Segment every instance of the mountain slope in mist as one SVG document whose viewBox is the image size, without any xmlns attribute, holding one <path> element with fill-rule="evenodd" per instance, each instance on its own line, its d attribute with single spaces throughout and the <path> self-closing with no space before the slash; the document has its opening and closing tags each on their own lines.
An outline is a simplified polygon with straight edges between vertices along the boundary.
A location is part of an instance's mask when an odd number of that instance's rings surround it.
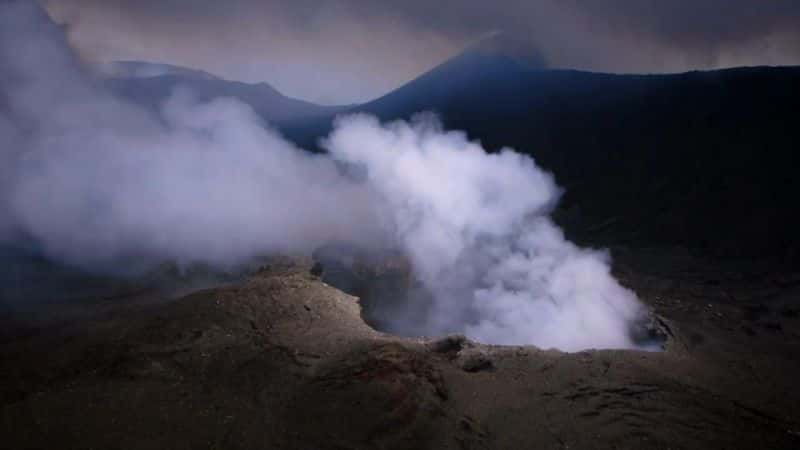
<svg viewBox="0 0 800 450">
<path fill-rule="evenodd" d="M 109 65 L 105 70 L 107 77 L 105 83 L 117 95 L 155 110 L 159 108 L 178 87 L 188 90 L 200 101 L 207 101 L 222 97 L 231 97 L 251 106 L 258 115 L 268 122 L 288 120 L 305 119 L 340 112 L 344 107 L 330 106 L 323 106 L 285 96 L 267 83 L 251 84 L 221 79 L 205 72 L 176 66 L 133 61 L 121 61 Z"/>
<path fill-rule="evenodd" d="M 415 112 L 429 110 L 446 114 L 451 120 L 458 118 L 467 119 L 474 116 L 501 115 L 527 108 L 523 102 L 509 100 L 524 92 L 531 77 L 545 65 L 536 54 L 521 47 L 501 34 L 475 44 L 457 56 L 384 96 L 360 106 L 359 111 L 373 113 L 384 119 L 405 117 Z M 504 101 L 486 102 L 489 95 Z"/>
<path fill-rule="evenodd" d="M 471 49 L 383 97 L 352 110 L 374 114 L 384 120 L 407 118 L 420 111 L 433 111 L 439 114 L 447 128 L 466 130 L 471 138 L 479 139 L 486 148 L 511 147 L 533 156 L 542 167 L 553 171 L 559 184 L 567 189 L 558 216 L 574 237 L 589 237 L 597 243 L 625 242 L 646 245 L 681 245 L 723 255 L 769 254 L 780 257 L 794 257 L 800 249 L 794 238 L 800 219 L 793 206 L 800 189 L 794 170 L 797 165 L 796 148 L 800 143 L 796 107 L 800 102 L 800 67 L 760 67 L 666 75 L 616 75 L 563 70 L 541 70 L 495 48 L 493 52 Z M 291 138 L 309 148 L 330 128 L 330 117 L 284 124 L 283 130 Z"/>
<path fill-rule="evenodd" d="M 115 61 L 108 63 L 101 63 L 95 68 L 98 72 L 108 78 L 148 78 L 169 75 L 181 76 L 189 78 L 212 80 L 221 80 L 221 79 L 205 71 L 177 66 L 169 64 L 137 61 Z"/>
</svg>

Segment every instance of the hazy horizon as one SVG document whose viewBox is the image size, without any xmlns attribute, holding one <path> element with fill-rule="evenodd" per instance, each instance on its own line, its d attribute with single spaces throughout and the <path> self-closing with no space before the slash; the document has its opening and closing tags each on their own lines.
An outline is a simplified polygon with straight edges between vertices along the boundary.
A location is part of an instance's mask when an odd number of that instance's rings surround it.
<svg viewBox="0 0 800 450">
<path fill-rule="evenodd" d="M 372 100 L 396 88 L 462 51 L 467 46 L 494 32 L 504 32 L 537 51 L 546 67 L 617 73 L 669 73 L 743 66 L 800 65 L 800 3 L 784 0 L 758 2 L 709 0 L 698 2 L 621 1 L 610 7 L 582 0 L 529 2 L 506 0 L 489 5 L 474 0 L 445 2 L 433 7 L 419 0 L 400 3 L 338 0 L 332 2 L 236 0 L 232 2 L 174 0 L 150 1 L 42 0 L 51 16 L 66 27 L 70 41 L 84 59 L 96 62 L 131 60 L 171 64 L 205 71 L 225 79 L 252 83 L 266 82 L 288 96 L 323 104 L 350 104 Z"/>
</svg>

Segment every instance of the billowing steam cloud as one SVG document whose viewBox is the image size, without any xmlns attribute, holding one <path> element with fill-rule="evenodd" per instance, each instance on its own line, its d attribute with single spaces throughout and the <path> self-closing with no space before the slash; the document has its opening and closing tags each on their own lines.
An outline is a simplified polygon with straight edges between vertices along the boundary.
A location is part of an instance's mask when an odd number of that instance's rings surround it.
<svg viewBox="0 0 800 450">
<path fill-rule="evenodd" d="M 640 317 L 641 309 L 633 293 L 621 287 L 611 276 L 606 254 L 581 249 L 568 242 L 547 216 L 557 199 L 559 191 L 551 175 L 543 171 L 529 158 L 506 149 L 497 154 L 490 154 L 458 132 L 444 133 L 428 121 L 410 125 L 401 122 L 382 127 L 374 118 L 356 117 L 342 120 L 327 141 L 327 147 L 334 157 L 365 166 L 369 184 L 383 200 L 401 246 L 410 257 L 424 286 L 431 291 L 433 300 L 422 324 L 394 324 L 394 328 L 418 327 L 430 334 L 461 331 L 480 341 L 505 344 L 528 343 L 570 350 L 593 347 L 631 347 L 628 324 Z M 400 316 L 397 321 L 420 319 Z"/>
<path fill-rule="evenodd" d="M 357 116 L 341 119 L 325 143 L 328 155 L 313 155 L 296 148 L 262 124 L 247 106 L 227 98 L 199 105 L 188 92 L 177 92 L 156 115 L 110 96 L 84 74 L 60 32 L 32 1 L 0 2 L 0 133 L 2 180 L 0 239 L 35 241 L 51 258 L 94 269 L 167 260 L 229 266 L 267 252 L 309 252 L 330 242 L 350 242 L 365 248 L 399 247 L 412 261 L 416 276 L 433 297 L 423 328 L 426 333 L 463 332 L 474 338 L 493 343 L 527 343 L 570 350 L 609 347 L 634 347 L 628 328 L 643 312 L 634 295 L 611 278 L 606 254 L 576 248 L 547 217 L 560 193 L 551 175 L 539 169 L 531 159 L 509 150 L 490 155 L 459 132 L 443 132 L 431 118 L 383 125 L 371 117 Z"/>
<path fill-rule="evenodd" d="M 263 251 L 306 251 L 319 242 L 357 235 L 371 240 L 376 224 L 367 207 L 366 190 L 341 175 L 332 159 L 300 151 L 263 125 L 249 107 L 234 100 L 221 99 L 204 105 L 193 102 L 190 93 L 178 92 L 163 106 L 160 117 L 109 96 L 82 73 L 60 32 L 32 2 L 1 3 L 0 30 L 0 73 L 5 112 L 0 116 L 3 144 L 3 166 L 8 170 L 4 221 L 38 242 L 52 256 L 71 263 L 96 268 L 126 260 L 172 259 L 181 262 L 235 263 Z"/>
</svg>

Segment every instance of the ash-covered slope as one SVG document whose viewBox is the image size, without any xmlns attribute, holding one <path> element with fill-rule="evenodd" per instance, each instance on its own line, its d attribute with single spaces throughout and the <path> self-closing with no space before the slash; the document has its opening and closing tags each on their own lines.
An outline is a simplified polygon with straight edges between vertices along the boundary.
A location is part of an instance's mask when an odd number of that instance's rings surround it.
<svg viewBox="0 0 800 450">
<path fill-rule="evenodd" d="M 564 353 L 529 347 L 497 347 L 475 343 L 456 336 L 436 340 L 406 339 L 377 333 L 361 320 L 358 300 L 333 288 L 312 275 L 308 261 L 275 261 L 239 284 L 201 291 L 171 301 L 154 294 L 98 303 L 87 320 L 57 320 L 56 324 L 34 323 L 27 333 L 0 338 L 0 358 L 5 362 L 0 377 L 0 443 L 3 448 L 64 448 L 195 449 L 202 448 L 347 449 L 656 448 L 797 448 L 800 419 L 797 390 L 792 388 L 798 370 L 796 317 L 750 319 L 741 307 L 760 294 L 761 279 L 754 283 L 703 263 L 701 273 L 724 274 L 720 284 L 746 295 L 737 306 L 703 294 L 702 302 L 676 301 L 701 294 L 695 265 L 683 260 L 679 270 L 651 270 L 647 275 L 627 270 L 626 278 L 658 305 L 673 333 L 665 352 L 595 351 Z M 784 332 L 774 331 L 776 319 L 783 323 Z"/>
<path fill-rule="evenodd" d="M 724 255 L 765 255 L 793 259 L 800 251 L 795 231 L 800 228 L 800 215 L 794 205 L 800 189 L 795 172 L 800 135 L 796 105 L 800 103 L 800 67 L 759 67 L 665 75 L 616 75 L 563 70 L 542 70 L 497 46 L 480 47 L 471 49 L 383 97 L 349 111 L 372 113 L 385 120 L 407 118 L 423 110 L 439 113 L 447 128 L 465 130 L 489 149 L 508 146 L 533 156 L 540 165 L 552 171 L 566 192 L 559 214 L 573 237 L 589 236 L 596 242 L 648 245 L 680 245 Z M 284 125 L 285 134 L 309 148 L 329 129 L 332 117 Z"/>
<path fill-rule="evenodd" d="M 285 96 L 267 83 L 250 84 L 221 79 L 205 72 L 170 65 L 131 61 L 122 61 L 110 65 L 106 69 L 107 78 L 105 82 L 113 92 L 136 103 L 155 109 L 162 105 L 177 88 L 189 89 L 200 102 L 222 97 L 230 97 L 235 98 L 251 106 L 262 119 L 268 122 L 305 119 L 337 113 L 345 107 L 323 106 Z"/>
</svg>

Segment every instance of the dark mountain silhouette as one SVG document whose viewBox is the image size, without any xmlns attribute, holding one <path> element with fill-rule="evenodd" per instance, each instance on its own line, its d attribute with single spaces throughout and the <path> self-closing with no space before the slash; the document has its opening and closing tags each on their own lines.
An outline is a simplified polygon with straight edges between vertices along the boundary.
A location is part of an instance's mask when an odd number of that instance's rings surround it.
<svg viewBox="0 0 800 450">
<path fill-rule="evenodd" d="M 800 195 L 800 183 L 795 173 L 800 161 L 796 153 L 800 145 L 797 107 L 800 103 L 800 67 L 758 67 L 664 75 L 616 75 L 565 70 L 540 70 L 494 47 L 489 50 L 473 48 L 379 99 L 347 111 L 372 113 L 384 120 L 407 118 L 420 111 L 436 111 L 447 128 L 464 130 L 491 150 L 506 146 L 533 156 L 541 166 L 553 171 L 566 192 L 556 216 L 574 239 L 606 244 L 677 245 L 728 256 L 765 255 L 794 258 L 800 253 L 800 213 L 795 205 Z M 306 148 L 315 148 L 318 138 L 329 132 L 332 116 L 311 121 L 283 123 L 284 133 Z"/>
<path fill-rule="evenodd" d="M 205 101 L 220 97 L 233 97 L 249 105 L 267 122 L 305 119 L 333 114 L 345 108 L 336 106 L 323 106 L 287 97 L 266 83 L 252 84 L 223 80 L 205 72 L 175 66 L 131 61 L 113 63 L 107 71 L 109 75 L 105 82 L 116 94 L 151 108 L 156 108 L 164 102 L 177 87 L 189 88 L 200 101 Z"/>
<path fill-rule="evenodd" d="M 467 118 L 486 114 L 488 108 L 495 114 L 504 114 L 513 111 L 523 112 L 528 107 L 524 103 L 515 101 L 493 102 L 487 103 L 486 94 L 500 95 L 504 99 L 515 97 L 526 88 L 532 74 L 543 65 L 541 58 L 532 51 L 528 51 L 502 34 L 476 43 L 462 53 L 385 96 L 358 107 L 359 111 L 369 112 L 385 119 L 404 117 L 419 111 L 430 110 L 448 114 L 448 119 Z"/>
</svg>

